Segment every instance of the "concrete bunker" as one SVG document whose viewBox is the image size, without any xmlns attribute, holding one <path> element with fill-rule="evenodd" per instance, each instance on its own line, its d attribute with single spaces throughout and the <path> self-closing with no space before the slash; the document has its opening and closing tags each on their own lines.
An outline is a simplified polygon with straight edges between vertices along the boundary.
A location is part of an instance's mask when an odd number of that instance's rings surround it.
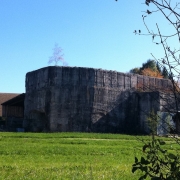
<svg viewBox="0 0 180 180">
<path fill-rule="evenodd" d="M 171 87 L 171 82 L 165 79 L 160 79 L 138 75 L 122 73 L 114 71 L 109 71 L 100 69 L 72 67 L 49 66 L 26 74 L 26 81 L 25 114 L 26 119 L 24 123 L 29 131 L 49 131 L 53 132 L 74 131 L 83 132 L 87 131 L 96 132 L 123 133 L 127 133 L 132 134 L 136 126 L 137 131 L 143 133 L 147 133 L 148 129 L 145 121 L 147 114 L 153 110 L 156 112 L 162 110 L 162 96 L 161 91 L 166 91 L 168 92 Z"/>
</svg>

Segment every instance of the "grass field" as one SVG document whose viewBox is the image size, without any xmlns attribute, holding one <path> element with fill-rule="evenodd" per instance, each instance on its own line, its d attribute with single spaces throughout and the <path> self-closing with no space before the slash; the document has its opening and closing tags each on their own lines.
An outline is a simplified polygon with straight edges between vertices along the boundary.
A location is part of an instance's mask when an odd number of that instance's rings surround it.
<svg viewBox="0 0 180 180">
<path fill-rule="evenodd" d="M 52 179 L 73 180 L 98 180 L 102 179 L 111 180 L 109 179 L 118 180 L 134 180 L 139 178 L 139 173 L 131 174 L 131 167 L 134 162 L 134 156 L 140 157 L 142 155 L 142 151 L 141 151 L 143 143 L 138 141 L 136 137 L 127 135 L 109 134 L 78 133 L 48 133 L 50 134 L 42 133 L 0 133 L 0 179 L 18 180 L 23 179 L 27 179 L 48 180 Z M 176 146 L 176 144 L 172 144 L 170 139 L 166 139 L 169 147 Z M 142 136 L 141 139 L 147 140 L 151 137 L 146 136 Z"/>
</svg>

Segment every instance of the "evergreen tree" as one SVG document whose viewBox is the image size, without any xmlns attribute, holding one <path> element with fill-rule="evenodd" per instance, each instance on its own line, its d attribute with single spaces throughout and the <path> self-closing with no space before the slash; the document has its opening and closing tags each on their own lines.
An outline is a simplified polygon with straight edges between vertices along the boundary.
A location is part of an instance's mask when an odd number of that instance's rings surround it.
<svg viewBox="0 0 180 180">
<path fill-rule="evenodd" d="M 158 72 L 162 74 L 162 71 L 160 66 L 158 62 L 156 64 L 157 70 L 160 71 Z"/>
<path fill-rule="evenodd" d="M 141 70 L 148 68 L 152 70 L 153 71 L 157 71 L 157 69 L 156 62 L 153 60 L 149 60 L 151 59 L 147 60 L 147 62 L 142 64 L 142 66 Z"/>
<path fill-rule="evenodd" d="M 170 78 L 169 77 L 168 71 L 167 70 L 165 66 L 164 65 L 162 72 L 163 77 L 166 79 Z"/>
<path fill-rule="evenodd" d="M 130 73 L 139 74 L 140 74 L 140 68 L 134 68 L 130 70 Z"/>
</svg>

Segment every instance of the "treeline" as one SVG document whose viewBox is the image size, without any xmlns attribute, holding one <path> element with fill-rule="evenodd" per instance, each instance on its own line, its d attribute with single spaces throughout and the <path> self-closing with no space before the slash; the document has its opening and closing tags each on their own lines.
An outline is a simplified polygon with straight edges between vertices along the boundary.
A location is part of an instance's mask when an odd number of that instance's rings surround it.
<svg viewBox="0 0 180 180">
<path fill-rule="evenodd" d="M 161 68 L 161 66 L 154 60 L 147 60 L 147 62 L 142 64 L 142 67 L 137 67 L 130 70 L 130 74 L 131 73 L 142 75 L 154 77 L 160 78 L 164 78 L 168 79 L 169 77 L 168 71 L 167 71 L 166 67 Z"/>
</svg>

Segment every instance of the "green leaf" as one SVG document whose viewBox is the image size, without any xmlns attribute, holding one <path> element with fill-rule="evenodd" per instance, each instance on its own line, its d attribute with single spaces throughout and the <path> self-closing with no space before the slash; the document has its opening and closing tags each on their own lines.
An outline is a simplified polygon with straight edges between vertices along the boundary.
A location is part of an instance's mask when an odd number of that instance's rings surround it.
<svg viewBox="0 0 180 180">
<path fill-rule="evenodd" d="M 147 166 L 146 166 L 142 168 L 142 171 L 147 172 L 148 168 L 147 170 Z"/>
<path fill-rule="evenodd" d="M 152 177 L 151 180 L 163 180 L 159 177 Z"/>
<path fill-rule="evenodd" d="M 141 157 L 141 162 L 142 164 L 146 161 L 144 157 Z"/>
<path fill-rule="evenodd" d="M 135 158 L 135 163 L 139 162 L 138 161 L 138 158 L 136 156 Z"/>
<path fill-rule="evenodd" d="M 137 167 L 133 167 L 132 169 L 132 173 L 133 173 L 139 168 Z"/>
<path fill-rule="evenodd" d="M 149 145 L 145 144 L 143 147 L 143 152 L 145 152 L 146 148 L 149 148 Z"/>
<path fill-rule="evenodd" d="M 144 157 L 141 157 L 141 164 L 147 165 L 148 163 L 149 165 L 149 161 L 145 160 Z"/>
<path fill-rule="evenodd" d="M 161 140 L 158 139 L 159 144 L 161 145 L 165 145 L 166 144 L 165 141 Z"/>
<path fill-rule="evenodd" d="M 176 159 L 176 155 L 175 155 L 171 153 L 167 156 L 171 159 Z"/>
<path fill-rule="evenodd" d="M 143 180 L 146 179 L 147 175 L 147 174 L 144 175 L 139 178 L 139 180 Z"/>
<path fill-rule="evenodd" d="M 162 151 L 163 154 L 167 152 L 167 150 L 159 149 L 161 153 Z"/>
</svg>

